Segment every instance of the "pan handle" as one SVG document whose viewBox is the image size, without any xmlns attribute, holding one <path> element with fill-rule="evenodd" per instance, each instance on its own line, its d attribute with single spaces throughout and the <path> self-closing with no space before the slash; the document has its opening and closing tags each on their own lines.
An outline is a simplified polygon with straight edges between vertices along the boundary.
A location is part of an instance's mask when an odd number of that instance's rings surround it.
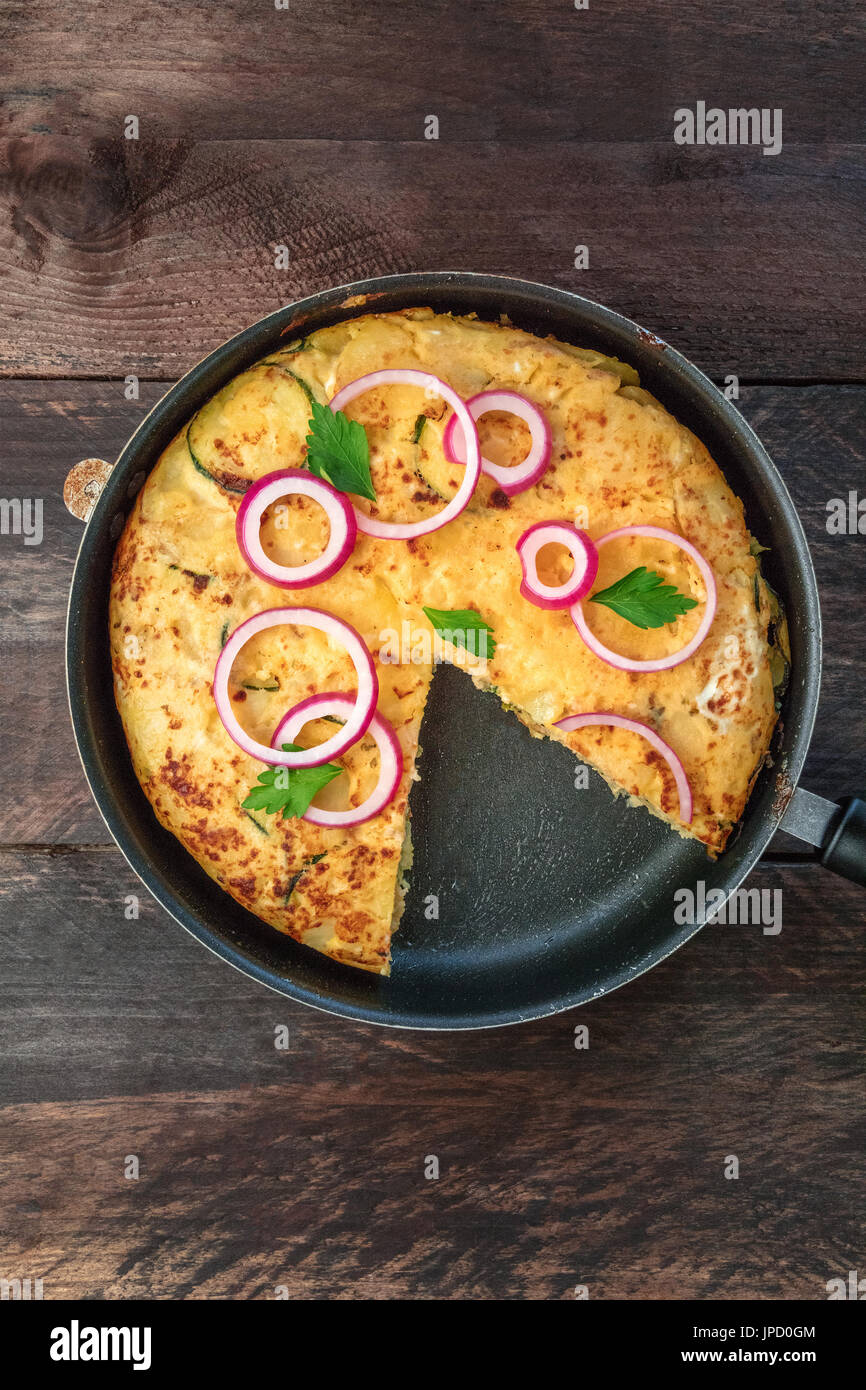
<svg viewBox="0 0 866 1390">
<path fill-rule="evenodd" d="M 780 824 L 780 828 L 818 848 L 820 862 L 827 868 L 844 877 L 866 886 L 866 800 L 851 795 L 838 803 L 833 802 L 801 788 L 796 788 Z"/>
</svg>

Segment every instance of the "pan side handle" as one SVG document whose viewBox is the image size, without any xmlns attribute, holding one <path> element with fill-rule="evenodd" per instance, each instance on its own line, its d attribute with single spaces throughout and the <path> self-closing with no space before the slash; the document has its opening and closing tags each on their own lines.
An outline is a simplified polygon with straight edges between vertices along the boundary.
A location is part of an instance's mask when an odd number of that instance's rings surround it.
<svg viewBox="0 0 866 1390">
<path fill-rule="evenodd" d="M 818 848 L 820 862 L 827 868 L 839 875 L 866 886 L 866 801 L 856 796 L 847 797 L 838 803 L 833 802 L 797 787 L 780 824 L 780 828 Z"/>
</svg>

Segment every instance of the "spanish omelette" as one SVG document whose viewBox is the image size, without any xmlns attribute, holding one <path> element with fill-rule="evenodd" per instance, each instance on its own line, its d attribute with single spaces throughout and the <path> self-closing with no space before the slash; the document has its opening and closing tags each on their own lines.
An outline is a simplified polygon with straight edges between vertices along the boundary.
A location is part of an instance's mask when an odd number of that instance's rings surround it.
<svg viewBox="0 0 866 1390">
<path fill-rule="evenodd" d="M 742 507 L 704 446 L 640 386 L 632 368 L 598 353 L 496 324 L 420 309 L 348 319 L 272 353 L 225 386 L 167 446 L 139 494 L 115 554 L 110 613 L 115 692 L 135 771 L 159 819 L 228 893 L 277 929 L 345 964 L 386 975 L 411 860 L 407 804 L 419 750 L 419 731 L 436 656 L 464 665 L 475 684 L 494 693 L 535 735 L 556 738 L 599 771 L 612 786 L 718 855 L 740 817 L 770 743 L 786 646 L 784 619 L 761 573 Z M 236 544 L 235 517 L 249 485 L 274 470 L 304 464 L 311 398 L 325 404 L 340 388 L 373 370 L 419 367 L 445 381 L 464 399 L 495 386 L 519 392 L 543 410 L 552 431 L 551 463 L 534 487 L 511 497 L 483 474 L 467 508 L 445 528 L 403 543 L 359 534 L 352 554 L 335 576 L 296 597 L 277 592 L 247 567 Z M 335 614 L 358 630 L 376 660 L 380 710 L 396 731 L 405 759 L 398 793 L 378 816 L 360 825 L 337 829 L 250 813 L 241 805 L 262 767 L 228 738 L 213 703 L 213 668 L 229 632 L 261 609 L 309 603 Z M 574 519 L 594 537 L 636 523 L 661 526 L 690 539 L 712 567 L 719 599 L 707 640 L 687 662 L 650 675 L 603 664 L 581 641 L 566 611 L 542 611 L 522 599 L 516 541 L 529 526 L 552 517 Z M 412 520 L 434 514 L 459 487 L 462 470 L 441 447 L 449 410 L 415 386 L 384 386 L 359 397 L 346 412 L 367 431 L 377 502 L 354 499 L 360 508 L 386 519 Z M 232 700 L 246 730 L 266 744 L 287 708 L 320 691 L 352 690 L 354 673 L 346 655 L 318 631 L 288 623 L 250 641 L 232 671 Z M 652 538 L 626 537 L 599 550 L 598 589 L 641 564 L 700 599 L 701 581 L 688 555 Z M 320 552 L 328 537 L 323 512 L 295 496 L 267 515 L 261 540 L 281 564 L 302 563 Z M 698 624 L 698 609 L 657 630 L 641 631 L 601 606 L 589 619 L 600 641 L 633 658 L 661 657 L 683 646 Z M 651 726 L 675 749 L 686 770 L 695 803 L 692 821 L 682 823 L 671 771 L 639 735 L 626 729 L 595 727 L 564 733 L 555 722 L 579 710 L 612 710 Z M 478 611 L 496 634 L 495 654 L 479 662 L 453 646 L 432 644 L 424 607 Z M 346 773 L 316 798 L 319 805 L 357 805 L 376 777 L 376 747 L 367 736 L 342 758 Z M 492 412 L 477 422 L 484 455 L 502 465 L 516 464 L 526 451 L 527 431 L 513 416 Z M 322 742 L 329 730 L 322 720 L 306 728 L 303 743 Z M 548 555 L 550 583 L 565 575 L 562 556 Z"/>
</svg>

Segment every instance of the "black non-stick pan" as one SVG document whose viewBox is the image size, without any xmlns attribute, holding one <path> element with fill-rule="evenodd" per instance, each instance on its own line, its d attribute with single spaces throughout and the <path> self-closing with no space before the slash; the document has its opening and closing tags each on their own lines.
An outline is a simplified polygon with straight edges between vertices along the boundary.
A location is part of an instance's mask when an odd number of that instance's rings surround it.
<svg viewBox="0 0 866 1390">
<path fill-rule="evenodd" d="M 786 487 L 760 443 L 738 412 L 700 371 L 655 336 L 601 306 L 564 291 L 513 279 L 443 272 L 384 277 L 318 293 L 267 317 L 216 350 L 169 391 L 134 433 L 110 474 L 86 526 L 71 587 L 67 635 L 68 686 L 73 725 L 86 775 L 106 823 L 132 867 L 161 904 L 202 943 L 247 974 L 292 998 L 346 1017 L 411 1028 L 470 1029 L 520 1022 L 565 1010 L 624 985 L 683 944 L 703 923 L 674 922 L 677 889 L 733 891 L 756 864 L 779 825 L 817 846 L 827 867 L 866 883 L 866 804 L 855 799 L 838 806 L 797 788 L 815 718 L 821 673 L 821 623 L 815 577 L 804 534 Z M 410 796 L 416 859 L 405 914 L 394 944 L 392 977 L 385 980 L 338 965 L 276 932 L 221 891 L 154 816 L 133 772 L 113 696 L 107 614 L 112 553 L 132 502 L 163 448 L 198 407 L 234 375 L 280 343 L 353 314 L 425 304 L 496 321 L 502 314 L 529 331 L 600 349 L 636 366 L 643 384 L 704 441 L 745 505 L 749 528 L 769 548 L 764 569 L 787 609 L 792 643 L 792 675 L 769 765 L 762 771 L 734 841 L 717 861 L 649 815 L 631 809 L 590 772 L 588 787 L 575 787 L 575 760 L 562 746 L 537 740 L 456 668 L 437 669 L 421 734 L 421 780 Z"/>
</svg>

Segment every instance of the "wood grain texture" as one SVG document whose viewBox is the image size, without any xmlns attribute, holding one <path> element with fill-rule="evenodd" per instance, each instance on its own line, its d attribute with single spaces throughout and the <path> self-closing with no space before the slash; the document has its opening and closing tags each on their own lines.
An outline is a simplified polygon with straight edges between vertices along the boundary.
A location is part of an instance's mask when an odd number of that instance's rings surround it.
<svg viewBox="0 0 866 1390">
<path fill-rule="evenodd" d="M 863 269 L 866 224 L 862 152 L 856 145 L 793 146 L 772 159 L 753 149 L 684 149 L 671 143 L 575 144 L 299 141 L 219 142 L 97 140 L 85 146 L 65 138 L 42 136 L 0 143 L 0 269 L 6 289 L 0 309 L 0 374 L 175 378 L 208 351 L 266 313 L 309 292 L 349 280 L 413 269 L 471 269 L 546 281 L 607 303 L 670 341 L 711 374 L 721 377 L 864 380 L 864 361 L 849 345 L 866 337 L 864 299 L 853 290 Z M 276 270 L 273 247 L 288 246 L 290 268 Z M 589 247 L 589 269 L 574 269 L 575 246 Z"/>
<path fill-rule="evenodd" d="M 545 1023 L 472 1035 L 427 1035 L 348 1026 L 265 991 L 210 956 L 144 897 L 138 922 L 124 919 L 124 898 L 137 884 L 116 850 L 3 854 L 1 1028 L 16 1045 L 3 1064 L 4 1125 L 0 1137 L 5 1263 L 46 1280 L 46 1297 L 271 1297 L 275 1284 L 287 1284 L 292 1298 L 568 1298 L 577 1282 L 589 1284 L 592 1298 L 823 1298 L 826 1279 L 858 1264 L 862 1148 L 863 893 L 842 881 L 834 886 L 835 913 L 827 917 L 827 877 L 812 871 L 759 869 L 750 882 L 783 891 L 783 930 L 773 938 L 751 928 L 712 928 L 622 992 Z M 289 1026 L 289 1051 L 274 1050 L 274 1028 Z M 129 1153 L 141 1160 L 139 1181 L 122 1176 Z M 426 1156 L 439 1158 L 440 1180 L 424 1180 Z M 730 1153 L 740 1158 L 739 1180 L 722 1177 Z M 589 1027 L 589 1050 L 576 1050 L 574 1029 Z"/>
<path fill-rule="evenodd" d="M 138 402 L 125 401 L 123 382 L 107 384 L 0 382 L 0 435 L 3 441 L 2 496 L 43 500 L 43 544 L 28 546 L 21 535 L 0 535 L 0 709 L 6 753 L 0 811 L 0 842 L 106 841 L 108 833 L 88 791 L 72 735 L 65 688 L 64 645 L 68 591 L 83 525 L 68 513 L 62 499 L 63 482 L 70 467 L 81 458 L 99 456 L 114 460 L 131 432 L 166 388 L 143 382 Z"/>
<path fill-rule="evenodd" d="M 237 137 L 263 139 L 421 140 L 425 114 L 439 114 L 443 140 L 642 140 L 669 139 L 675 108 L 703 97 L 709 105 L 782 107 L 791 142 L 861 139 L 864 35 L 855 7 L 843 0 L 767 0 L 758 7 L 694 0 L 686 23 L 678 0 L 608 0 L 577 12 L 572 0 L 400 0 L 400 4 L 363 4 L 356 0 L 290 0 L 286 10 L 276 10 L 273 0 L 186 0 L 140 0 L 133 8 L 80 0 L 73 6 L 6 0 L 0 15 L 0 39 L 8 60 L 2 131 L 11 134 L 46 132 L 115 138 L 127 113 L 138 114 L 144 131 L 185 139 L 214 138 L 229 130 Z"/>
<path fill-rule="evenodd" d="M 645 1035 L 656 1031 L 654 1016 L 630 1017 L 638 1037 L 590 1063 L 560 1037 L 559 1076 L 540 1077 L 534 1065 L 512 1067 L 500 1056 L 491 1071 L 500 1084 L 491 1094 L 485 1073 L 465 1079 L 448 1071 L 436 1085 L 385 1104 L 336 1085 L 251 1087 L 214 1096 L 204 1093 L 7 1108 L 5 1140 L 20 1157 L 6 1180 L 6 1266 L 45 1279 L 45 1298 L 270 1298 L 280 1284 L 296 1299 L 569 1299 L 579 1283 L 596 1299 L 825 1299 L 827 1279 L 856 1268 L 863 1242 L 857 1209 L 863 1169 L 856 1120 L 839 1102 L 851 1088 L 855 1025 L 848 1006 L 809 1003 L 745 1011 L 734 1026 L 721 1005 L 693 1010 L 663 1032 L 668 1049 L 635 1057 Z M 141 1178 L 123 1178 L 126 1155 L 140 1158 Z M 691 1048 L 695 1071 L 686 1075 L 672 1058 Z M 424 1180 L 425 1163 L 431 1154 L 440 1160 L 439 1181 Z M 624 1072 L 644 1080 L 642 1092 L 622 1090 Z M 729 1154 L 740 1160 L 738 1180 L 722 1176 Z M 386 1085 L 399 1088 L 406 1069 L 390 1066 Z M 758 1073 L 750 1052 L 758 1047 L 771 1057 Z M 800 1054 L 795 1070 L 780 1061 L 790 1047 Z"/>
<path fill-rule="evenodd" d="M 0 429 L 4 442 L 4 495 L 44 498 L 44 544 L 27 547 L 20 536 L 0 536 L 3 576 L 0 585 L 0 718 L 8 751 L 5 795 L 0 804 L 0 843 L 102 843 L 108 838 L 81 772 L 66 709 L 63 646 L 67 592 L 82 525 L 67 513 L 61 499 L 63 480 L 73 461 L 90 455 L 112 459 L 166 386 L 142 382 L 140 401 L 125 401 L 123 382 L 0 382 Z M 831 798 L 866 789 L 866 723 L 851 691 L 866 686 L 866 607 L 851 597 L 866 591 L 866 550 L 860 535 L 829 536 L 826 530 L 826 502 L 862 485 L 862 459 L 866 453 L 866 387 L 744 387 L 740 406 L 776 459 L 802 517 L 818 571 L 825 627 L 825 674 L 818 723 L 803 783 Z M 51 730 L 51 738 L 34 737 L 34 730 Z"/>
</svg>

